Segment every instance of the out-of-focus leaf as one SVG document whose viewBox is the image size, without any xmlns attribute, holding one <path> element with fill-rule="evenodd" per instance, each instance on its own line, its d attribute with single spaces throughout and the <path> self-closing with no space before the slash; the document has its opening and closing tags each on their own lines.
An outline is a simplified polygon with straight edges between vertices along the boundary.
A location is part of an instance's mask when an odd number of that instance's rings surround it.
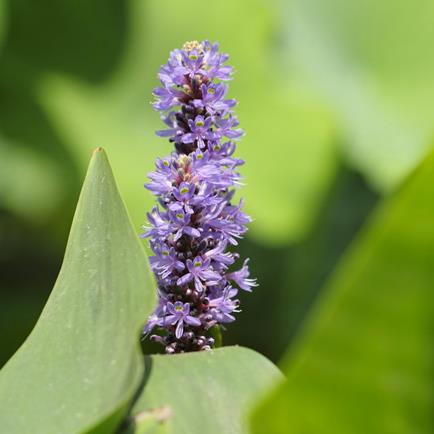
<svg viewBox="0 0 434 434">
<path fill-rule="evenodd" d="M 354 166 L 361 170 L 380 191 L 391 189 L 420 162 L 429 147 L 434 128 L 434 57 L 431 52 L 434 42 L 434 3 L 430 0 L 382 0 L 349 1 L 343 0 L 300 0 L 290 4 L 291 15 L 288 26 L 291 52 L 298 63 L 302 65 L 316 88 L 321 90 L 335 114 L 346 138 L 345 152 Z"/>
<path fill-rule="evenodd" d="M 0 169 L 0 187 L 12 188 L 6 198 L 0 197 L 0 207 L 28 221 L 37 220 L 38 228 L 43 230 L 43 225 L 56 226 L 65 234 L 68 228 L 57 221 L 64 221 L 64 216 L 69 217 L 73 210 L 68 206 L 79 190 L 80 180 L 76 165 L 64 143 L 68 141 L 68 137 L 58 135 L 49 118 L 36 100 L 36 87 L 47 72 L 59 72 L 91 82 L 99 82 L 109 75 L 112 69 L 118 62 L 123 52 L 126 33 L 126 17 L 127 3 L 114 0 L 40 0 L 37 4 L 30 0 L 10 1 L 0 0 L 0 132 L 8 149 L 6 154 L 0 150 L 0 164 L 7 167 L 7 171 Z M 87 153 L 82 168 L 83 173 L 87 164 Z"/>
<path fill-rule="evenodd" d="M 2 49 L 4 36 L 5 36 L 7 26 L 6 19 L 7 21 L 6 14 L 5 0 L 0 0 L 0 55 Z"/>
<path fill-rule="evenodd" d="M 260 238 L 267 243 L 282 244 L 302 238 L 310 228 L 324 196 L 331 184 L 337 165 L 337 153 L 333 144 L 334 136 L 330 121 L 324 109 L 302 92 L 297 92 L 295 88 L 278 89 L 278 86 L 267 89 L 267 77 L 262 77 L 258 91 L 248 90 L 240 96 L 240 116 L 247 134 L 241 143 L 238 155 L 247 161 L 241 172 L 245 175 L 246 187 L 240 191 L 240 195 L 245 197 L 246 210 L 253 216 L 252 235 Z"/>
<path fill-rule="evenodd" d="M 62 174 L 52 161 L 39 152 L 30 148 L 11 145 L 0 137 L 0 201 L 2 206 L 12 211 L 17 215 L 34 222 L 42 220 L 60 204 L 64 195 L 62 188 L 63 184 L 56 181 L 62 178 Z"/>
<path fill-rule="evenodd" d="M 5 50 L 8 59 L 16 69 L 18 75 L 30 72 L 29 81 L 37 81 L 40 75 L 48 71 L 57 71 L 93 82 L 97 82 L 109 75 L 123 53 L 126 35 L 128 2 L 120 2 L 116 0 L 39 0 L 37 4 L 31 0 L 10 1 L 8 3 L 8 38 Z"/>
<path fill-rule="evenodd" d="M 156 75 L 161 64 L 167 61 L 169 51 L 192 39 L 208 39 L 220 42 L 222 50 L 229 53 L 237 72 L 230 84 L 230 94 L 241 102 L 236 110 L 247 136 L 239 143 L 238 156 L 246 160 L 246 164 L 241 170 L 247 185 L 239 193 L 246 198 L 246 210 L 254 216 L 251 232 L 253 236 L 269 243 L 283 243 L 300 237 L 306 232 L 323 194 L 330 184 L 335 168 L 334 132 L 328 113 L 311 92 L 301 87 L 282 86 L 284 74 L 273 56 L 274 35 L 269 32 L 278 22 L 278 10 L 264 5 L 261 0 L 220 1 L 204 6 L 196 0 L 187 0 L 179 3 L 167 0 L 153 0 L 146 2 L 133 0 L 130 4 L 130 24 L 129 45 L 121 65 L 111 79 L 101 86 L 91 86 L 59 76 L 48 78 L 39 90 L 40 101 L 47 109 L 56 126 L 72 144 L 78 160 L 82 162 L 91 143 L 102 142 L 112 153 L 116 171 L 123 174 L 120 186 L 136 226 L 143 225 L 145 212 L 154 202 L 152 195 L 136 187 L 146 182 L 146 173 L 153 168 L 152 159 L 170 152 L 173 148 L 166 141 L 154 135 L 154 131 L 162 127 L 159 117 L 149 106 L 152 90 L 157 84 Z M 180 17 L 185 16 L 186 11 L 194 11 L 194 33 Z M 243 31 L 239 31 L 241 16 Z"/>
<path fill-rule="evenodd" d="M 24 344 L 0 372 L 0 424 L 2 431 L 9 433 L 62 434 L 87 432 L 103 421 L 105 433 L 114 431 L 143 376 L 143 360 L 138 340 L 140 326 L 153 307 L 155 290 L 152 275 L 142 248 L 120 197 L 105 153 L 99 148 L 93 156 L 81 194 L 72 226 L 64 261 L 57 282 L 36 326 Z"/>
<path fill-rule="evenodd" d="M 165 416 L 159 418 L 159 424 L 166 434 L 239 434 L 247 432 L 246 423 L 249 409 L 265 391 L 283 378 L 278 369 L 269 361 L 260 354 L 242 347 L 226 347 L 207 352 L 182 354 L 173 356 L 159 355 L 146 357 L 145 364 L 148 368 L 148 378 L 143 391 L 133 409 L 132 417 L 140 422 L 144 417 L 146 425 L 151 425 L 153 412 Z M 141 434 L 142 422 L 134 429 L 134 422 L 125 433 Z"/>
<path fill-rule="evenodd" d="M 296 346 L 289 353 L 283 369 L 288 374 L 288 382 L 277 390 L 254 415 L 252 426 L 255 433 L 278 433 L 353 434 L 381 433 L 406 434 L 412 432 L 428 434 L 433 432 L 434 379 L 433 375 L 434 301 L 431 284 L 434 280 L 434 233 L 432 226 L 434 211 L 434 153 L 428 159 L 393 197 L 379 209 L 369 227 L 362 233 L 324 292 Z"/>
<path fill-rule="evenodd" d="M 378 203 L 379 196 L 374 193 L 368 186 L 364 178 L 347 167 L 341 167 L 333 187 L 324 202 L 323 206 L 318 214 L 314 228 L 305 239 L 294 248 L 290 250 L 290 254 L 286 256 L 285 263 L 280 265 L 281 273 L 285 278 L 281 285 L 278 304 L 280 323 L 274 325 L 274 330 L 279 330 L 272 342 L 274 348 L 281 348 L 280 358 L 299 331 L 321 291 L 331 276 L 336 266 L 359 231 Z M 263 282 L 260 278 L 261 286 L 267 288 L 264 298 L 269 297 L 269 289 L 274 282 Z M 269 310 L 275 311 L 276 300 L 272 295 Z M 248 308 L 243 306 L 243 312 L 248 311 L 249 318 L 251 314 Z M 266 318 L 264 324 L 269 323 L 271 318 Z M 278 279 L 279 274 L 275 271 L 273 275 Z M 256 313 L 256 317 L 261 314 L 262 310 Z M 278 316 L 273 315 L 273 322 Z M 279 279 L 276 284 L 279 289 Z M 255 299 L 260 295 L 255 293 Z"/>
</svg>

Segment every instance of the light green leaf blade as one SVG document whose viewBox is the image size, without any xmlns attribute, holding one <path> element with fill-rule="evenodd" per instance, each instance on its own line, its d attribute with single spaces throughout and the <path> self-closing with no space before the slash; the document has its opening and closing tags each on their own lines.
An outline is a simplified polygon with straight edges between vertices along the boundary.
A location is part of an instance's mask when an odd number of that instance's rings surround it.
<svg viewBox="0 0 434 434">
<path fill-rule="evenodd" d="M 143 391 L 133 409 L 133 417 L 140 419 L 137 428 L 131 427 L 125 433 L 137 434 L 141 432 L 141 415 L 146 415 L 153 410 L 164 410 L 165 418 L 160 418 L 160 431 L 169 434 L 236 434 L 247 433 L 246 425 L 248 410 L 265 391 L 284 378 L 274 365 L 260 354 L 242 347 L 225 347 L 208 352 L 192 353 L 168 356 L 164 355 L 146 357 L 149 368 L 149 375 Z"/>
<path fill-rule="evenodd" d="M 64 175 L 61 168 L 52 161 L 43 153 L 30 147 L 26 147 L 19 144 L 3 138 L 0 133 L 0 201 L 3 207 L 11 211 L 18 216 L 34 223 L 42 222 L 46 216 L 55 212 L 56 207 L 60 206 L 65 195 L 62 182 L 58 182 Z"/>
<path fill-rule="evenodd" d="M 170 407 L 164 406 L 149 410 L 145 410 L 135 415 L 129 422 L 130 424 L 127 428 L 127 433 L 142 434 L 167 434 L 168 428 L 166 422 L 173 416 Z"/>
<path fill-rule="evenodd" d="M 332 434 L 406 434 L 411 433 L 428 434 L 433 432 L 434 380 L 433 374 L 434 302 L 432 291 L 434 279 L 434 232 L 432 226 L 434 211 L 434 154 L 432 154 L 395 195 L 379 209 L 368 228 L 361 235 L 324 292 L 295 348 L 289 353 L 284 368 L 289 381 L 277 390 L 255 414 L 252 423 L 253 433 Z"/>
<path fill-rule="evenodd" d="M 290 52 L 309 77 L 311 86 L 322 93 L 342 128 L 342 135 L 345 139 L 344 151 L 353 165 L 365 174 L 374 186 L 381 191 L 391 191 L 422 160 L 428 151 L 434 130 L 434 57 L 431 53 L 434 42 L 434 3 L 430 0 L 381 0 L 350 1 L 342 0 L 299 0 L 289 3 L 290 15 L 288 37 L 290 41 Z"/>
<path fill-rule="evenodd" d="M 37 324 L 29 337 L 0 373 L 0 429 L 6 433 L 63 434 L 87 432 L 104 420 L 104 433 L 113 432 L 143 377 L 143 360 L 139 344 L 140 328 L 153 307 L 155 294 L 153 278 L 137 234 L 132 229 L 128 215 L 119 194 L 105 152 L 98 148 L 93 155 L 76 210 L 62 268 L 54 288 Z"/>
</svg>

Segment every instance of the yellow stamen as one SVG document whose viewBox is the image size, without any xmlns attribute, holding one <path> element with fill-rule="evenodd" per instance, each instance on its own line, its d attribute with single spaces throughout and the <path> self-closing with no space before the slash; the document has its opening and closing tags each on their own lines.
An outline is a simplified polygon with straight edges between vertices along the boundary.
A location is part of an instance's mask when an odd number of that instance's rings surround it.
<svg viewBox="0 0 434 434">
<path fill-rule="evenodd" d="M 184 43 L 183 48 L 183 49 L 187 51 L 191 51 L 196 50 L 200 52 L 203 52 L 203 45 L 196 40 L 192 40 L 194 41 L 189 41 Z"/>
</svg>

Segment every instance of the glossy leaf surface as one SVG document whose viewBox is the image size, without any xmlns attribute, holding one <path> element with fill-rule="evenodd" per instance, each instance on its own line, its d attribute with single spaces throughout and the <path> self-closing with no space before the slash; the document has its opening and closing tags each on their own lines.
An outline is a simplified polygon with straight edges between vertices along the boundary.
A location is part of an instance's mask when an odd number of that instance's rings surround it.
<svg viewBox="0 0 434 434">
<path fill-rule="evenodd" d="M 142 393 L 133 409 L 133 415 L 139 422 L 136 428 L 131 427 L 129 433 L 139 434 L 143 432 L 142 428 L 152 427 L 152 421 L 148 416 L 153 412 L 162 415 L 157 426 L 161 431 L 170 434 L 236 434 L 247 433 L 247 420 L 248 410 L 267 389 L 283 379 L 279 370 L 269 361 L 261 355 L 251 350 L 240 347 L 225 347 L 208 352 L 192 353 L 169 356 L 156 355 L 145 358 L 149 375 Z"/>
</svg>

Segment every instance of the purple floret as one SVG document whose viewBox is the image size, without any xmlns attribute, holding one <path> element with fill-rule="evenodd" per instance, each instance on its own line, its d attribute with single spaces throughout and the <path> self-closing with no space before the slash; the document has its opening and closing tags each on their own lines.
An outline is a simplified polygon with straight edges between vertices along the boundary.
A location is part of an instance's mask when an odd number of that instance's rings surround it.
<svg viewBox="0 0 434 434">
<path fill-rule="evenodd" d="M 190 314 L 190 304 L 178 301 L 174 303 L 168 302 L 167 305 L 167 313 L 169 314 L 163 317 L 162 324 L 172 326 L 176 325 L 175 331 L 175 335 L 177 339 L 181 338 L 184 332 L 184 322 L 191 326 L 199 327 L 201 323 L 200 319 L 191 315 Z"/>
<path fill-rule="evenodd" d="M 157 278 L 159 301 L 157 308 L 148 320 L 144 330 L 145 336 L 153 332 L 151 339 L 164 345 L 167 353 L 175 353 L 213 348 L 212 328 L 220 328 L 236 319 L 234 314 L 239 312 L 238 288 L 249 292 L 257 285 L 255 279 L 250 278 L 247 258 L 240 269 L 234 265 L 240 255 L 229 250 L 247 230 L 246 226 L 251 220 L 242 210 L 243 202 L 233 203 L 235 188 L 241 185 L 241 176 L 236 170 L 244 161 L 233 157 L 236 146 L 234 142 L 244 134 L 233 111 L 237 100 L 227 98 L 228 85 L 224 82 L 232 78 L 232 67 L 225 65 L 228 55 L 219 52 L 217 43 L 191 41 L 171 53 L 167 64 L 161 67 L 159 75 L 161 86 L 154 90 L 155 101 L 152 106 L 160 112 L 167 129 L 156 132 L 159 136 L 168 138 L 175 146 L 175 151 L 168 157 L 157 159 L 155 171 L 149 174 L 150 182 L 145 185 L 157 198 L 158 203 L 148 215 L 149 225 L 142 236 L 149 238 L 153 255 L 150 259 L 152 268 Z"/>
</svg>

